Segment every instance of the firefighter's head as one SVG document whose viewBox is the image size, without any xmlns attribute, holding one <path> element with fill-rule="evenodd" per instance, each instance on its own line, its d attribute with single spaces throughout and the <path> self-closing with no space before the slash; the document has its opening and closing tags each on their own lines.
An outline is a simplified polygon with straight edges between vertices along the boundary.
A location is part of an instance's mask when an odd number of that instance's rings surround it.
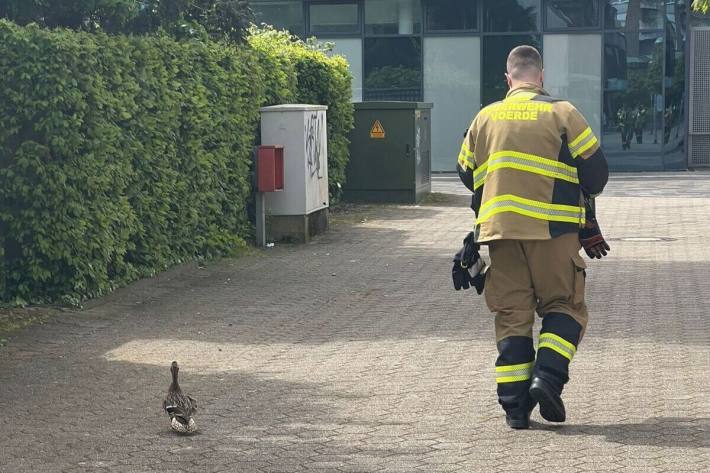
<svg viewBox="0 0 710 473">
<path fill-rule="evenodd" d="M 541 87 L 543 82 L 543 65 L 541 56 L 537 49 L 531 46 L 526 45 L 522 45 L 516 47 L 509 53 L 506 66 L 507 68 L 506 79 L 509 87 L 513 87 L 520 83 L 526 82 L 535 84 Z"/>
</svg>

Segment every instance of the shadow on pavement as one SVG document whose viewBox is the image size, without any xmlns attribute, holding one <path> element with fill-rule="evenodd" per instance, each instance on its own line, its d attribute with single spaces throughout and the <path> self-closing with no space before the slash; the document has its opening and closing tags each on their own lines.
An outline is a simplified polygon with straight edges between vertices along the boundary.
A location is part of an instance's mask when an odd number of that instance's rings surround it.
<svg viewBox="0 0 710 473">
<path fill-rule="evenodd" d="M 358 420 L 341 414 L 343 405 L 348 399 L 339 400 L 338 393 L 322 383 L 293 382 L 238 372 L 202 374 L 192 371 L 181 372 L 183 390 L 197 399 L 199 407 L 195 417 L 198 427 L 197 434 L 185 436 L 172 433 L 161 403 L 170 381 L 168 367 L 94 360 L 88 363 L 74 355 L 63 363 L 54 362 L 46 368 L 38 368 L 29 360 L 16 362 L 1 373 L 0 403 L 5 407 L 2 448 L 3 459 L 0 471 L 29 471 L 52 463 L 52 471 L 90 472 L 101 471 L 290 471 L 305 471 L 311 461 L 341 462 L 358 471 L 370 471 L 369 464 L 380 458 L 407 454 L 394 444 L 380 448 L 355 442 L 349 434 Z M 60 428 L 47 429 L 47 413 L 65 412 Z M 378 425 L 361 423 L 356 430 L 362 439 Z M 35 453 L 28 452 L 25 445 L 34 445 Z"/>
<path fill-rule="evenodd" d="M 533 428 L 554 431 L 561 435 L 570 436 L 604 436 L 606 441 L 625 445 L 667 447 L 704 448 L 710 447 L 710 418 L 656 417 L 648 419 L 641 423 L 631 424 L 624 423 L 600 425 L 552 425 L 535 423 Z"/>
</svg>

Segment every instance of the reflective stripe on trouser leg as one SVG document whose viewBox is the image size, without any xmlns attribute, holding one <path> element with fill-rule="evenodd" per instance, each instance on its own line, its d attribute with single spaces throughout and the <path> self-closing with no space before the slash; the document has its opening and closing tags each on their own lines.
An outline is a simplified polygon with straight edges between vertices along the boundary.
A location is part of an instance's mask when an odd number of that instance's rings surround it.
<svg viewBox="0 0 710 473">
<path fill-rule="evenodd" d="M 495 370 L 499 402 L 507 412 L 520 408 L 527 408 L 530 401 L 528 391 L 533 370 L 535 355 L 532 338 L 523 336 L 511 336 L 500 340 L 497 345 L 499 353 Z"/>
<path fill-rule="evenodd" d="M 576 352 L 582 326 L 569 315 L 560 313 L 549 313 L 544 316 L 538 346 L 537 358 L 534 370 L 534 376 L 539 376 L 553 383 L 561 390 L 563 385 L 569 380 L 568 372 L 570 363 Z"/>
</svg>

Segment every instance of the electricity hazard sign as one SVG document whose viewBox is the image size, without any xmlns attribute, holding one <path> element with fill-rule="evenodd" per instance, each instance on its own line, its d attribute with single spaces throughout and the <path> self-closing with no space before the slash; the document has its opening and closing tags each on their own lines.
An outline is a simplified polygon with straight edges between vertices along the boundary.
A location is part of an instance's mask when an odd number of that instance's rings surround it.
<svg viewBox="0 0 710 473">
<path fill-rule="evenodd" d="M 385 130 L 379 120 L 375 120 L 375 121 L 372 126 L 370 132 L 370 138 L 373 139 L 384 139 L 385 137 Z"/>
</svg>

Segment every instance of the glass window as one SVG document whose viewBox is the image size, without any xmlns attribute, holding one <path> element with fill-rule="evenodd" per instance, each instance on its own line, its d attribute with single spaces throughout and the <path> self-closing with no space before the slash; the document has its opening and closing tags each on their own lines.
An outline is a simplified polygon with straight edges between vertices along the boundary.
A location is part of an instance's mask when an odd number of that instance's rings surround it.
<svg viewBox="0 0 710 473">
<path fill-rule="evenodd" d="M 421 32 L 421 6 L 419 0 L 365 0 L 365 30 L 366 34 L 380 35 L 397 34 L 413 34 Z"/>
<path fill-rule="evenodd" d="M 662 84 L 663 72 L 663 35 L 659 32 L 635 32 L 631 33 L 618 32 L 605 34 L 605 80 L 603 126 L 603 145 L 612 168 L 628 170 L 663 170 L 663 164 L 660 152 L 663 132 L 664 101 Z"/>
<path fill-rule="evenodd" d="M 495 32 L 534 31 L 538 30 L 538 16 L 539 0 L 484 0 L 483 18 L 484 22 L 484 31 Z"/>
<path fill-rule="evenodd" d="M 545 9 L 546 19 L 546 28 L 551 29 L 595 27 L 599 27 L 600 12 L 599 7 L 599 0 L 590 0 L 586 1 L 572 0 L 547 0 Z"/>
<path fill-rule="evenodd" d="M 365 65 L 364 92 L 365 100 L 383 100 L 418 101 L 422 100 L 421 82 L 422 78 L 421 57 L 421 39 L 414 37 L 400 38 L 393 37 L 389 38 L 365 38 L 365 50 L 364 59 Z"/>
<path fill-rule="evenodd" d="M 667 0 L 606 0 L 605 15 L 605 22 L 606 28 L 620 28 L 629 31 L 637 31 L 641 29 L 658 29 L 663 27 L 663 12 L 664 8 L 662 3 Z"/>
<path fill-rule="evenodd" d="M 540 37 L 537 35 L 512 35 L 510 36 L 487 36 L 483 38 L 483 60 L 482 81 L 483 85 L 482 96 L 482 105 L 484 106 L 503 99 L 508 91 L 508 87 L 505 77 L 507 56 L 514 47 L 521 45 L 528 45 L 536 47 L 542 54 Z"/>
<path fill-rule="evenodd" d="M 282 1 L 256 2 L 250 2 L 255 18 L 255 24 L 265 23 L 273 26 L 278 29 L 285 29 L 291 32 L 292 34 L 303 35 L 305 30 L 305 25 L 302 1 L 284 0 Z"/>
<path fill-rule="evenodd" d="M 343 33 L 359 33 L 358 4 L 313 4 L 309 6 L 309 10 L 310 32 L 316 34 Z"/>
<path fill-rule="evenodd" d="M 479 109 L 480 99 L 480 37 L 425 37 L 424 42 L 424 100 L 435 104 L 431 114 L 432 140 L 431 147 L 432 169 L 436 171 L 454 171 L 464 130 L 469 126 L 472 119 Z"/>
<path fill-rule="evenodd" d="M 426 7 L 426 25 L 428 31 L 455 31 L 478 30 L 477 2 L 474 0 L 427 0 Z"/>
<path fill-rule="evenodd" d="M 319 41 L 329 42 L 333 42 L 335 45 L 331 53 L 344 56 L 348 62 L 350 72 L 352 76 L 352 100 L 356 102 L 362 101 L 362 40 L 359 38 L 334 38 L 330 39 L 325 37 L 318 37 Z"/>
<path fill-rule="evenodd" d="M 586 118 L 596 136 L 600 136 L 601 126 L 601 106 L 600 102 L 602 79 L 602 34 L 577 34 L 573 35 L 561 34 L 549 34 L 544 37 L 544 49 L 545 53 L 544 62 L 545 76 L 545 89 L 553 96 L 569 100 Z M 584 55 L 578 52 L 584 50 Z"/>
<path fill-rule="evenodd" d="M 674 23 L 668 22 L 666 30 L 666 44 L 664 90 L 665 103 L 664 116 L 664 169 L 668 170 L 685 169 L 687 165 L 685 149 L 686 140 L 685 139 L 687 127 L 685 121 L 686 86 L 685 81 L 685 53 L 686 35 L 683 29 L 678 30 Z M 680 10 L 676 10 L 676 17 L 680 22 Z"/>
</svg>

